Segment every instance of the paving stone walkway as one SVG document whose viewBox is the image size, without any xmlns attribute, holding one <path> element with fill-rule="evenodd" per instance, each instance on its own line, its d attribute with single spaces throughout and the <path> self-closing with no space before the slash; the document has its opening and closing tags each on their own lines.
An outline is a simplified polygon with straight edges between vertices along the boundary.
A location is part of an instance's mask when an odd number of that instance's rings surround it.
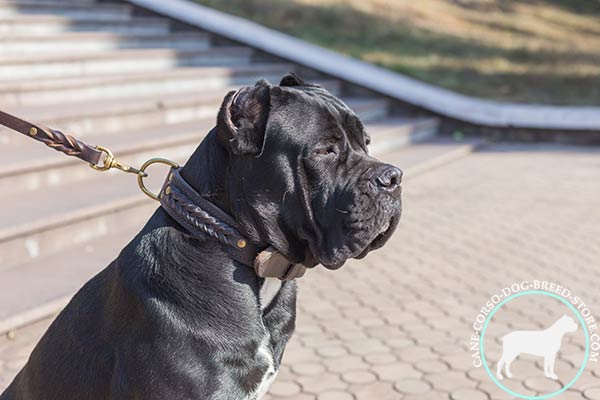
<svg viewBox="0 0 600 400">
<path fill-rule="evenodd" d="M 267 399 L 322 400 L 356 400 L 431 399 L 474 400 L 513 398 L 495 385 L 483 369 L 474 367 L 469 346 L 475 317 L 492 295 L 515 282 L 545 280 L 560 283 L 582 298 L 596 317 L 600 311 L 600 155 L 600 149 L 550 145 L 519 145 L 497 144 L 461 159 L 413 177 L 408 176 L 404 185 L 404 215 L 399 229 L 386 248 L 370 255 L 364 260 L 351 262 L 340 271 L 311 271 L 300 283 L 297 331 L 286 351 L 282 367 Z M 565 337 L 556 362 L 557 382 L 544 377 L 541 358 L 525 356 L 514 361 L 513 372 L 518 379 L 505 380 L 506 385 L 519 393 L 533 396 L 559 390 L 578 369 L 583 348 L 580 330 Z M 17 331 L 14 338 L 0 337 L 0 390 L 5 387 L 25 361 L 33 345 L 50 321 L 43 321 Z M 538 299 L 517 304 L 493 320 L 502 329 L 541 329 L 564 312 Z M 576 383 L 555 398 L 600 400 L 600 366 L 590 361 Z M 489 359 L 498 360 L 500 346 L 491 340 Z M 402 160 L 392 160 L 397 165 L 402 166 Z"/>
</svg>

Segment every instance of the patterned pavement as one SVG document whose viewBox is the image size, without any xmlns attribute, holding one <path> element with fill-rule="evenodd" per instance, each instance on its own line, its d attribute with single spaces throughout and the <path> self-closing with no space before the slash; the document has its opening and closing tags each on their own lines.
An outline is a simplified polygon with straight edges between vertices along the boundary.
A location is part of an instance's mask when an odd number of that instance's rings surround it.
<svg viewBox="0 0 600 400">
<path fill-rule="evenodd" d="M 555 282 L 570 289 L 596 317 L 600 311 L 600 294 L 598 290 L 600 255 L 600 149 L 551 145 L 496 144 L 459 160 L 406 179 L 404 185 L 404 214 L 399 229 L 385 249 L 373 253 L 361 261 L 353 261 L 338 271 L 313 270 L 300 282 L 297 332 L 285 352 L 283 364 L 267 398 L 271 400 L 354 400 L 431 399 L 474 400 L 515 398 L 494 384 L 483 368 L 475 368 L 471 338 L 477 315 L 492 296 L 514 283 L 541 281 Z M 523 396 L 539 396 L 559 390 L 575 376 L 581 365 L 585 347 L 584 329 L 565 335 L 555 364 L 558 381 L 544 377 L 542 357 L 522 355 L 512 364 L 513 378 L 502 381 L 506 387 Z M 502 349 L 499 337 L 513 330 L 542 330 L 570 311 L 561 301 L 543 296 L 522 296 L 501 308 L 490 322 L 484 343 L 493 373 Z M 34 343 L 48 324 L 46 320 L 17 331 L 14 338 L 0 337 L 0 389 L 4 388 L 25 361 Z M 589 361 L 574 384 L 555 399 L 600 399 L 600 364 Z M 402 160 L 389 156 L 389 160 L 402 167 Z"/>
</svg>

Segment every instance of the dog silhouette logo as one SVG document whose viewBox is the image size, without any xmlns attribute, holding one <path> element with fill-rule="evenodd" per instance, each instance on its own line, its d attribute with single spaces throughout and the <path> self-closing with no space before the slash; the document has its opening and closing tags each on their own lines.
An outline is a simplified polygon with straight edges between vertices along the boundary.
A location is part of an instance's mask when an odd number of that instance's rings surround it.
<svg viewBox="0 0 600 400">
<path fill-rule="evenodd" d="M 544 373 L 547 378 L 558 379 L 554 369 L 555 358 L 560 348 L 563 337 L 566 333 L 572 333 L 576 331 L 578 326 L 574 319 L 566 315 L 564 315 L 548 328 L 544 330 L 532 331 L 514 331 L 503 336 L 502 339 L 502 355 L 497 365 L 496 373 L 497 379 L 503 380 L 502 369 L 504 365 L 506 377 L 511 378 L 513 376 L 510 370 L 511 363 L 522 353 L 544 357 Z"/>
</svg>

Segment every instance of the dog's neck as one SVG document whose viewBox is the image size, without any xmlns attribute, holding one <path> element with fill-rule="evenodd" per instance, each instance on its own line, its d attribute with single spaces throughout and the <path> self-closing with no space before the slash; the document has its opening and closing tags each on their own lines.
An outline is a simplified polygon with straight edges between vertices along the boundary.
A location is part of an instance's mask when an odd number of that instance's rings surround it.
<svg viewBox="0 0 600 400">
<path fill-rule="evenodd" d="M 217 128 L 215 127 L 208 133 L 181 170 L 181 176 L 192 188 L 206 199 L 222 210 L 238 222 L 237 228 L 240 233 L 248 238 L 257 245 L 267 247 L 269 244 L 255 227 L 249 227 L 243 223 L 244 216 L 238 215 L 233 208 L 231 202 L 226 186 L 228 177 L 229 159 L 230 156 L 226 149 L 222 146 L 217 137 Z"/>
<path fill-rule="evenodd" d="M 236 214 L 232 207 L 230 198 L 226 186 L 228 175 L 229 158 L 230 156 L 226 149 L 221 145 L 217 137 L 217 128 L 213 128 L 206 136 L 180 171 L 181 176 L 196 192 L 226 213 L 237 221 L 236 229 L 242 234 L 258 245 L 267 247 L 268 243 L 262 240 L 256 230 L 247 231 L 247 226 L 241 223 L 240 216 Z"/>
<path fill-rule="evenodd" d="M 207 135 L 183 167 L 181 171 L 182 178 L 193 188 L 205 198 L 225 212 L 238 222 L 238 231 L 259 246 L 266 247 L 275 245 L 269 235 L 261 226 L 246 224 L 243 220 L 256 222 L 262 220 L 258 216 L 254 218 L 248 215 L 238 215 L 245 210 L 235 210 L 232 206 L 232 200 L 228 195 L 226 185 L 228 177 L 229 159 L 230 155 L 220 142 L 217 136 L 217 129 L 215 126 Z M 303 262 L 304 253 L 296 252 L 295 257 L 289 253 L 283 255 L 295 262 Z M 312 260 L 305 264 L 313 266 L 317 263 Z M 278 248 L 280 252 L 285 245 Z"/>
<path fill-rule="evenodd" d="M 216 128 L 213 128 L 197 148 L 181 170 L 181 175 L 188 184 L 194 188 L 197 192 L 227 213 L 231 214 L 231 210 L 226 197 L 223 184 L 226 178 L 226 167 L 228 158 L 228 154 L 224 148 L 218 143 L 216 132 Z"/>
</svg>

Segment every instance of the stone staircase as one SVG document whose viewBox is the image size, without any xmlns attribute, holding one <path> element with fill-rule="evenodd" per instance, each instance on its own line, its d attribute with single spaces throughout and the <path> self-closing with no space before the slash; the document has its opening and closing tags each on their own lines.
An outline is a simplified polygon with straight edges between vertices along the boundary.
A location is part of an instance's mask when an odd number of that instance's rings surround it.
<svg viewBox="0 0 600 400">
<path fill-rule="evenodd" d="M 160 156 L 183 162 L 212 127 L 221 101 L 227 91 L 263 78 L 275 83 L 287 72 L 296 71 L 342 97 L 362 118 L 372 137 L 372 151 L 378 155 L 397 156 L 408 144 L 428 140 L 436 134 L 438 121 L 432 118 L 412 118 L 393 112 L 397 107 L 385 98 L 239 45 L 134 8 L 124 3 L 98 2 L 91 0 L 0 0 L 0 109 L 69 133 L 90 143 L 108 147 L 124 161 L 137 166 L 150 157 Z M 57 153 L 19 134 L 0 127 L 0 333 L 57 311 L 83 283 L 112 260 L 157 206 L 139 192 L 134 176 L 120 173 L 98 173 L 79 161 Z M 437 143 L 419 150 L 428 157 L 416 157 L 414 163 L 447 150 Z M 150 170 L 149 186 L 158 187 L 166 171 Z"/>
</svg>

